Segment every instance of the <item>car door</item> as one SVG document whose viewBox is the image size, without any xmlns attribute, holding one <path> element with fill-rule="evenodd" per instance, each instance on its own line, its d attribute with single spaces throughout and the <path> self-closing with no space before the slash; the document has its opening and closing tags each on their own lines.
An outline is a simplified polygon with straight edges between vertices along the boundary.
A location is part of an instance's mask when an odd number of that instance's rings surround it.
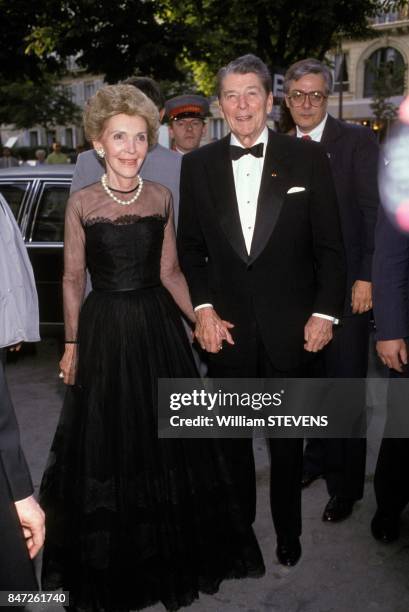
<svg viewBox="0 0 409 612">
<path fill-rule="evenodd" d="M 23 230 L 29 255 L 32 263 L 39 297 L 41 330 L 43 334 L 63 333 L 62 287 L 64 222 L 65 208 L 69 195 L 70 179 L 38 179 L 33 187 L 33 194 L 34 200 Z"/>
<path fill-rule="evenodd" d="M 0 193 L 3 195 L 12 211 L 18 223 L 21 227 L 25 212 L 29 206 L 29 202 L 31 198 L 33 181 L 29 179 L 2 179 L 0 176 Z"/>
</svg>

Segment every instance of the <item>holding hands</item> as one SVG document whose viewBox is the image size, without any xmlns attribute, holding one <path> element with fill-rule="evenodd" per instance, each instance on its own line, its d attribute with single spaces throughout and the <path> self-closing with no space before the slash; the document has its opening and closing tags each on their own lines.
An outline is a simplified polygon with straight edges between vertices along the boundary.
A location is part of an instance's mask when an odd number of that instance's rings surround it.
<svg viewBox="0 0 409 612">
<path fill-rule="evenodd" d="M 203 350 L 212 353 L 218 353 L 222 348 L 223 340 L 229 344 L 234 345 L 234 342 L 229 330 L 233 328 L 233 324 L 220 318 L 215 311 L 213 307 L 209 306 L 195 311 L 196 319 L 196 325 L 194 334 Z"/>
</svg>

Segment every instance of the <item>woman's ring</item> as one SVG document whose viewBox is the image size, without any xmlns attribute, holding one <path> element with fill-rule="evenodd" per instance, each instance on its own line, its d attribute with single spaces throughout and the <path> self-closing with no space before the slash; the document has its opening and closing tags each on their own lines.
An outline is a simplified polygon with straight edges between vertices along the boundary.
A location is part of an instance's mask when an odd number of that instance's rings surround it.
<svg viewBox="0 0 409 612">
<path fill-rule="evenodd" d="M 60 379 L 63 379 L 64 377 L 64 373 L 61 371 L 60 371 L 58 376 L 59 376 Z"/>
</svg>

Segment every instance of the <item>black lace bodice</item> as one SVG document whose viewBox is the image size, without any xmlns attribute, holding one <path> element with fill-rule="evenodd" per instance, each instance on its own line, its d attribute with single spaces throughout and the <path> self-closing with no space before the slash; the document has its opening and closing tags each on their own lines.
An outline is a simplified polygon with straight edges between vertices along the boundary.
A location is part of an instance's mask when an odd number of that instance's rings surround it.
<svg viewBox="0 0 409 612">
<path fill-rule="evenodd" d="M 158 215 L 144 217 L 134 217 L 132 222 L 129 218 L 125 224 L 102 219 L 93 220 L 85 225 L 87 266 L 89 270 L 93 289 L 113 291 L 137 289 L 154 286 L 160 284 L 160 266 L 164 229 L 166 220 Z"/>
<path fill-rule="evenodd" d="M 161 283 L 167 288 L 182 311 L 193 321 L 194 317 L 186 282 L 180 270 L 177 257 L 171 195 L 168 189 L 156 183 L 145 180 L 141 196 L 127 208 L 110 199 L 99 182 L 71 195 L 67 205 L 65 224 L 64 263 L 64 313 L 66 340 L 76 339 L 79 315 L 85 291 L 86 267 L 90 271 L 93 288 L 97 290 L 117 291 L 150 287 Z"/>
</svg>

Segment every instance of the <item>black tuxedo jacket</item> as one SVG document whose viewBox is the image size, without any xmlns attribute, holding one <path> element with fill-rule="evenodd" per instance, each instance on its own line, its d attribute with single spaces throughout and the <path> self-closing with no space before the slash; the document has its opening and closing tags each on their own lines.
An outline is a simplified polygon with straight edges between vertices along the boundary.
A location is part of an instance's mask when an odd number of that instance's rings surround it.
<svg viewBox="0 0 409 612">
<path fill-rule="evenodd" d="M 182 162 L 180 212 L 178 239 L 180 260 L 190 289 L 193 305 L 211 302 L 219 316 L 235 324 L 233 332 L 235 346 L 224 345 L 222 352 L 210 357 L 221 365 L 242 368 L 247 365 L 250 376 L 257 358 L 256 336 L 261 337 L 272 363 L 279 369 L 286 370 L 299 367 L 306 356 L 304 349 L 304 325 L 313 312 L 337 316 L 341 315 L 345 292 L 345 265 L 337 202 L 328 159 L 320 145 L 286 137 L 270 131 L 258 200 L 256 221 L 250 255 L 246 250 L 240 222 L 229 150 L 230 136 L 185 155 Z M 287 193 L 293 186 L 304 189 Z"/>
<path fill-rule="evenodd" d="M 377 176 L 379 149 L 376 139 L 372 131 L 367 128 L 342 122 L 328 115 L 321 142 L 329 156 L 340 212 L 341 224 L 346 254 L 347 266 L 347 282 L 344 315 L 351 315 L 351 290 L 353 283 L 357 280 L 371 281 L 372 258 L 374 249 L 374 237 L 379 199 Z"/>
</svg>

